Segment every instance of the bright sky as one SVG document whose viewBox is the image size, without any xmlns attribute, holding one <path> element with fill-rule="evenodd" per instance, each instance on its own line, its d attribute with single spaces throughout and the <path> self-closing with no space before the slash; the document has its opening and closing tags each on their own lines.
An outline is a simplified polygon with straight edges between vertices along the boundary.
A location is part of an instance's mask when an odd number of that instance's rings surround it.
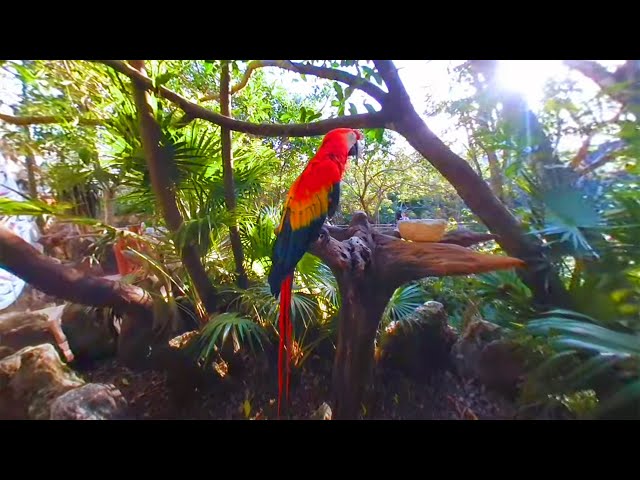
<svg viewBox="0 0 640 480">
<path fill-rule="evenodd" d="M 453 122 L 444 114 L 428 117 L 424 114 L 427 105 L 426 100 L 427 95 L 431 95 L 436 102 L 457 96 L 462 93 L 448 73 L 448 69 L 461 63 L 463 60 L 394 60 L 395 64 L 417 112 L 422 116 L 429 128 L 459 154 L 463 154 L 464 144 L 459 139 L 467 139 L 464 130 L 455 129 Z M 600 90 L 594 83 L 577 72 L 571 71 L 563 65 L 562 60 L 500 60 L 498 68 L 499 81 L 504 88 L 520 92 L 535 113 L 541 108 L 545 83 L 550 79 L 572 78 L 583 90 L 583 95 L 588 98 L 593 96 Z M 311 85 L 318 81 L 309 76 L 307 81 L 300 81 L 298 75 L 292 72 L 286 72 L 279 78 L 284 87 L 292 91 L 303 94 L 309 92 Z M 564 137 L 560 145 L 561 149 L 579 149 L 583 139 L 576 137 L 569 138 Z M 362 104 L 363 99 L 376 106 L 377 102 L 369 98 L 363 93 L 358 91 L 349 99 L 356 105 Z M 598 62 L 609 68 L 623 64 L 624 60 L 617 61 L 605 60 Z M 409 151 L 413 150 L 402 137 L 396 135 L 398 146 Z M 367 112 L 364 108 L 358 107 L 360 113 Z"/>
<path fill-rule="evenodd" d="M 562 60 L 499 60 L 497 78 L 503 88 L 521 93 L 533 111 L 541 110 L 545 83 L 550 79 L 573 78 L 583 90 L 585 97 L 595 96 L 600 89 L 594 83 L 577 72 L 570 70 L 564 66 Z M 394 61 L 407 90 L 418 113 L 422 115 L 426 108 L 426 95 L 430 94 L 437 100 L 446 99 L 450 94 L 451 78 L 447 73 L 447 66 L 461 63 L 461 61 L 428 61 Z M 431 117 L 423 116 L 428 126 L 445 141 L 452 142 L 453 150 L 458 150 L 456 139 L 467 137 L 464 132 L 453 130 L 451 120 L 444 115 Z M 578 149 L 582 140 L 577 138 L 565 141 L 565 147 L 570 148 L 574 145 Z M 607 67 L 615 67 L 625 62 L 607 60 L 598 62 Z"/>
<path fill-rule="evenodd" d="M 508 60 L 499 62 L 499 79 L 504 87 L 518 91 L 522 93 L 534 111 L 540 109 L 544 83 L 551 78 L 558 78 L 570 76 L 578 81 L 583 88 L 586 95 L 594 95 L 597 91 L 595 84 L 576 72 L 569 72 L 560 60 Z M 447 68 L 461 61 L 434 60 L 430 61 L 412 60 L 399 60 L 394 62 L 418 113 L 422 115 L 426 109 L 426 94 L 431 94 L 435 100 L 442 100 L 458 93 L 448 91 L 453 84 Z M 466 137 L 452 128 L 452 122 L 444 116 L 427 117 L 423 116 L 428 126 L 446 142 L 450 142 L 453 149 L 461 153 L 462 145 L 457 139 Z M 0 113 L 11 113 L 11 106 L 19 100 L 20 88 L 15 82 L 8 81 L 6 75 L 1 75 L 0 80 Z M 288 89 L 304 94 L 316 80 L 294 82 L 299 76 L 291 72 L 285 72 L 279 81 Z M 571 148 L 575 145 L 578 149 L 581 139 L 567 139 L 566 147 Z M 357 105 L 367 96 L 357 91 L 352 98 Z M 598 61 L 608 67 L 615 67 L 624 61 Z M 375 101 L 369 100 L 372 104 L 377 106 Z"/>
</svg>

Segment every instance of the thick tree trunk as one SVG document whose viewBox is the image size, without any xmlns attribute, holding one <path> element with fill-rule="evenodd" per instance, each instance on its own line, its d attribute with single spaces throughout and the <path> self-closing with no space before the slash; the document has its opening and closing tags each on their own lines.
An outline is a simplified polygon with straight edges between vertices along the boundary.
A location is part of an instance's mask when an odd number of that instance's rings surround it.
<svg viewBox="0 0 640 480">
<path fill-rule="evenodd" d="M 115 204 L 114 189 L 109 187 L 103 189 L 103 220 L 105 224 L 109 225 L 113 225 L 114 218 L 115 214 Z"/>
<path fill-rule="evenodd" d="M 333 384 L 334 400 L 333 419 L 347 419 L 356 417 L 361 409 L 361 404 L 366 389 L 371 383 L 373 371 L 374 345 L 377 330 L 385 308 L 393 293 L 388 293 L 382 284 L 374 284 L 375 280 L 372 275 L 368 280 L 357 275 L 346 275 L 339 282 L 342 303 L 341 316 L 338 333 L 338 341 L 333 370 Z"/>
<path fill-rule="evenodd" d="M 374 357 L 374 340 L 384 309 L 395 290 L 405 283 L 429 276 L 462 275 L 524 266 L 524 262 L 514 258 L 480 254 L 460 246 L 455 243 L 471 244 L 492 236 L 474 234 L 470 232 L 449 234 L 443 240 L 449 243 L 422 243 L 405 241 L 373 229 L 366 215 L 362 212 L 355 212 L 349 228 L 331 227 L 323 229 L 320 238 L 309 251 L 324 261 L 332 270 L 338 283 L 341 295 L 341 306 L 337 350 L 334 364 L 333 381 L 334 409 L 333 419 L 350 419 L 357 418 L 364 392 L 371 379 Z"/>
<path fill-rule="evenodd" d="M 377 68 L 388 87 L 390 92 L 383 108 L 392 120 L 386 125 L 398 132 L 448 180 L 466 204 L 492 232 L 498 235 L 497 241 L 509 255 L 520 258 L 526 262 L 529 268 L 520 272 L 523 281 L 532 289 L 536 303 L 543 308 L 552 306 L 570 307 L 571 303 L 565 288 L 544 253 L 542 244 L 534 237 L 526 234 L 516 219 L 505 206 L 493 193 L 488 185 L 476 174 L 468 163 L 449 149 L 426 125 L 415 110 L 392 62 L 376 61 Z"/>
<path fill-rule="evenodd" d="M 223 176 L 225 195 L 225 201 L 228 211 L 232 213 L 231 225 L 229 227 L 230 240 L 235 262 L 238 286 L 244 289 L 248 288 L 248 281 L 244 266 L 244 255 L 241 240 L 236 221 L 234 216 L 236 208 L 236 198 L 233 168 L 232 143 L 231 131 L 227 128 L 221 126 L 221 146 L 223 165 Z M 220 106 L 221 114 L 229 117 L 231 116 L 230 101 L 230 80 L 229 65 L 227 61 L 222 61 L 221 73 Z"/>
<path fill-rule="evenodd" d="M 160 128 L 155 119 L 149 103 L 148 93 L 134 82 L 134 99 L 139 113 L 143 148 L 149 170 L 153 190 L 163 213 L 168 228 L 174 233 L 178 231 L 182 225 L 183 220 L 176 201 L 175 188 L 170 179 L 169 169 L 170 161 L 161 146 L 161 133 Z M 182 249 L 181 255 L 186 269 L 192 280 L 198 295 L 209 313 L 214 312 L 216 307 L 216 296 L 215 291 L 201 262 L 196 246 L 192 244 L 186 244 Z M 144 74 L 144 60 L 132 60 L 131 65 Z"/>
<path fill-rule="evenodd" d="M 544 305 L 569 306 L 569 301 L 566 291 L 544 255 L 542 245 L 531 236 L 527 236 L 515 218 L 493 193 L 488 185 L 477 176 L 469 164 L 452 152 L 429 130 L 413 108 L 408 106 L 413 110 L 402 119 L 397 126 L 400 133 L 404 135 L 411 145 L 433 164 L 454 187 L 460 196 L 470 208 L 492 232 L 498 235 L 497 241 L 509 255 L 523 259 L 531 268 L 520 272 L 523 279 L 532 290 L 538 304 Z"/>
</svg>

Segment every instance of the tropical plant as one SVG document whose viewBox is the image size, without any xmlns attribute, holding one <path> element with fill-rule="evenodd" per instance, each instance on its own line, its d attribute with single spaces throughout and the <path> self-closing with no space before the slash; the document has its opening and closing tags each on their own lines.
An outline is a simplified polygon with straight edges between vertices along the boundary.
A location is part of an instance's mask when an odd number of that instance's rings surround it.
<svg viewBox="0 0 640 480">
<path fill-rule="evenodd" d="M 398 288 L 392 296 L 384 311 L 380 327 L 383 328 L 393 321 L 401 321 L 410 317 L 418 307 L 422 305 L 428 298 L 428 294 L 420 284 L 416 283 L 409 283 Z"/>
<path fill-rule="evenodd" d="M 243 345 L 248 344 L 251 350 L 255 350 L 258 345 L 262 349 L 264 348 L 262 343 L 266 336 L 264 329 L 258 324 L 253 321 L 234 312 L 227 312 L 215 316 L 209 320 L 201 330 L 193 347 L 198 353 L 198 360 L 205 366 L 209 365 L 214 354 L 222 349 L 226 341 L 230 339 L 233 341 L 233 348 L 235 352 Z"/>
<path fill-rule="evenodd" d="M 616 331 L 590 317 L 572 311 L 554 310 L 527 323 L 525 330 L 535 337 L 543 337 L 550 351 L 545 360 L 534 373 L 533 379 L 538 382 L 537 390 L 539 394 L 564 394 L 590 390 L 600 391 L 604 398 L 599 398 L 600 404 L 595 414 L 599 415 L 620 407 L 636 403 L 640 394 L 640 334 L 630 331 Z"/>
</svg>

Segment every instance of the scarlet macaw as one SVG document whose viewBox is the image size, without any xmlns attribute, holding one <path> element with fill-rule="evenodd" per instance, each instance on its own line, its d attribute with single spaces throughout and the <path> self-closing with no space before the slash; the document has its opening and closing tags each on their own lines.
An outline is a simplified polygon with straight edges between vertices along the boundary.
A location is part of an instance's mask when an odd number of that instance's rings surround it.
<svg viewBox="0 0 640 480">
<path fill-rule="evenodd" d="M 278 366 L 279 384 L 278 415 L 280 411 L 283 386 L 283 371 L 286 364 L 286 397 L 288 401 L 289 389 L 292 327 L 290 318 L 292 281 L 294 269 L 311 244 L 317 240 L 326 218 L 334 215 L 338 207 L 340 194 L 340 184 L 346 169 L 349 156 L 358 157 L 361 153 L 363 136 L 361 132 L 348 128 L 338 128 L 327 133 L 318 151 L 292 185 L 286 199 L 280 223 L 276 230 L 276 237 L 272 257 L 272 265 L 268 278 L 272 294 L 276 297 L 280 295 L 279 327 L 280 337 Z"/>
</svg>

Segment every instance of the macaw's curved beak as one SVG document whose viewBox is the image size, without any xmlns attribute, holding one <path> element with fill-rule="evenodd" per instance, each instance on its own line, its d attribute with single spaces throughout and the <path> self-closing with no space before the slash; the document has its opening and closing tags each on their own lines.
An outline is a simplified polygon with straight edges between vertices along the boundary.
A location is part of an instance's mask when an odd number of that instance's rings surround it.
<svg viewBox="0 0 640 480">
<path fill-rule="evenodd" d="M 351 148 L 348 153 L 349 156 L 353 157 L 355 163 L 357 164 L 359 159 L 363 152 L 364 146 L 362 141 L 358 140 Z"/>
</svg>

